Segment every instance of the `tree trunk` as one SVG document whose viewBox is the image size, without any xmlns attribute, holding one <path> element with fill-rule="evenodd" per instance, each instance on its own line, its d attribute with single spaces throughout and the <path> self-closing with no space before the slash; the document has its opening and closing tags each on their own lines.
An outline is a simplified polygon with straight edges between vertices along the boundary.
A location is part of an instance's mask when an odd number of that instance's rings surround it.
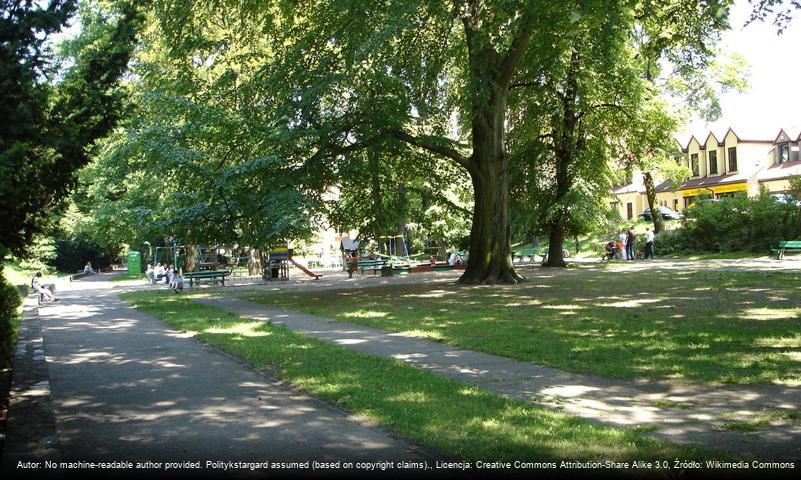
<svg viewBox="0 0 801 480">
<path fill-rule="evenodd" d="M 576 133 L 579 116 L 577 112 L 576 103 L 578 95 L 578 88 L 577 84 L 580 64 L 578 52 L 574 49 L 571 58 L 571 67 L 567 74 L 565 92 L 561 96 L 562 109 L 560 122 L 555 124 L 552 132 L 555 140 L 556 194 L 554 201 L 557 205 L 561 205 L 550 225 L 548 261 L 546 265 L 552 267 L 566 267 L 563 252 L 565 233 L 564 223 L 566 216 L 570 214 L 565 211 L 562 202 L 569 192 L 573 183 L 573 179 L 569 173 L 569 168 L 576 159 L 580 143 L 576 137 Z M 579 128 L 579 141 L 582 135 Z"/>
<path fill-rule="evenodd" d="M 508 159 L 504 142 L 505 130 L 506 90 L 501 90 L 494 93 L 487 103 L 474 111 L 472 127 L 473 141 L 473 153 L 469 161 L 469 170 L 473 186 L 475 203 L 471 230 L 469 255 L 466 270 L 458 282 L 464 284 L 518 283 L 524 279 L 515 272 L 512 261 L 511 250 L 511 231 L 509 205 L 509 177 Z"/>
<path fill-rule="evenodd" d="M 249 276 L 256 276 L 262 274 L 262 268 L 260 255 L 258 251 L 253 248 L 248 248 L 248 272 Z"/>
<path fill-rule="evenodd" d="M 372 234 L 376 241 L 380 242 L 379 237 L 383 234 L 384 224 L 384 219 L 382 201 L 381 182 L 379 161 L 377 152 L 371 151 L 367 151 L 368 162 L 371 179 L 371 196 L 372 210 L 374 222 L 372 230 Z"/>
<path fill-rule="evenodd" d="M 196 247 L 193 245 L 186 245 L 186 259 L 184 268 L 184 272 L 191 272 L 195 271 L 196 257 Z"/>
<path fill-rule="evenodd" d="M 650 172 L 645 172 L 643 175 L 649 211 L 651 212 L 651 217 L 654 227 L 654 234 L 660 234 L 663 230 L 663 220 L 661 216 L 661 213 L 658 208 L 655 208 L 656 204 L 656 193 L 653 178 Z"/>
<path fill-rule="evenodd" d="M 565 234 L 564 229 L 561 222 L 557 222 L 551 225 L 549 239 L 548 261 L 546 265 L 550 267 L 565 267 L 566 265 L 563 256 L 563 246 Z"/>
</svg>

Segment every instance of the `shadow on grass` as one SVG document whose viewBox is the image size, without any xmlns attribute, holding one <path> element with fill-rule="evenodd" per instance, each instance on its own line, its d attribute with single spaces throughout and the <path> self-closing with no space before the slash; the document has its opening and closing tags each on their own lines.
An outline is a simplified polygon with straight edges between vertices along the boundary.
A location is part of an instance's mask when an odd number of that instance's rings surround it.
<svg viewBox="0 0 801 480">
<path fill-rule="evenodd" d="M 801 276 L 790 274 L 715 272 L 673 272 L 664 270 L 615 272 L 595 267 L 540 274 L 536 270 L 527 283 L 513 286 L 473 287 L 418 284 L 387 286 L 351 291 L 336 290 L 252 295 L 246 299 L 390 330 L 405 332 L 472 349 L 574 371 L 623 378 L 638 377 L 732 383 L 801 383 L 801 295 L 796 288 Z"/>
<path fill-rule="evenodd" d="M 139 308 L 158 317 L 206 342 L 247 360 L 256 366 L 277 371 L 281 377 L 311 393 L 379 422 L 401 435 L 424 443 L 451 457 L 462 459 L 530 460 L 639 460 L 673 458 L 701 458 L 707 455 L 696 448 L 683 448 L 642 437 L 637 431 L 606 427 L 489 393 L 463 383 L 438 377 L 405 365 L 401 362 L 367 355 L 303 336 L 265 322 L 253 322 L 218 309 L 193 303 L 189 299 L 149 292 L 123 295 Z"/>
</svg>

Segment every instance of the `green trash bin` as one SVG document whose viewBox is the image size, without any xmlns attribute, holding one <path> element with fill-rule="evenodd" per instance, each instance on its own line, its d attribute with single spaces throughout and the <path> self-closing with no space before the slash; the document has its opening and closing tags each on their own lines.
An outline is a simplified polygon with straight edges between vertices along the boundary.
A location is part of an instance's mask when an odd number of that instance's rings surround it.
<svg viewBox="0 0 801 480">
<path fill-rule="evenodd" d="M 141 262 L 141 256 L 140 252 L 136 251 L 129 251 L 127 256 L 128 260 L 127 264 L 128 266 L 128 275 L 137 275 L 143 273 Z"/>
</svg>

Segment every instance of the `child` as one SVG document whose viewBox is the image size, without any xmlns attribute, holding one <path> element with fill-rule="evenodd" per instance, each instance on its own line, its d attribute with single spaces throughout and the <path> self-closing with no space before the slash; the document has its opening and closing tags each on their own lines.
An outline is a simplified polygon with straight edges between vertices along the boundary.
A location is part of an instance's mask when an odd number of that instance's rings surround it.
<svg viewBox="0 0 801 480">
<path fill-rule="evenodd" d="M 183 280 L 178 270 L 173 270 L 172 280 L 170 286 L 176 293 L 181 293 L 183 289 Z"/>
<path fill-rule="evenodd" d="M 151 264 L 147 264 L 146 275 L 148 279 L 148 284 L 154 284 L 156 280 L 155 277 L 154 269 Z"/>
</svg>

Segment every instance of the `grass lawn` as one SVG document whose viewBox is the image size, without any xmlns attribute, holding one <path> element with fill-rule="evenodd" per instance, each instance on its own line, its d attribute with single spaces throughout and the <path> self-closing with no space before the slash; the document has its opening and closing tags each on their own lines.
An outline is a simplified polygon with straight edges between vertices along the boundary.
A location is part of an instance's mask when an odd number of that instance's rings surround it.
<svg viewBox="0 0 801 480">
<path fill-rule="evenodd" d="M 69 276 L 71 273 L 49 271 L 46 267 L 41 269 L 33 268 L 29 266 L 20 265 L 20 263 L 15 261 L 6 260 L 3 265 L 3 274 L 12 285 L 29 285 L 34 274 L 38 271 L 43 271 L 44 279 L 43 283 L 47 283 L 52 280 L 48 278 L 49 276 L 54 277 L 60 277 Z"/>
<path fill-rule="evenodd" d="M 605 459 L 634 460 L 685 458 L 702 458 L 708 454 L 696 448 L 681 447 L 645 438 L 636 429 L 626 430 L 596 425 L 583 420 L 489 393 L 467 384 L 439 377 L 406 365 L 402 362 L 368 355 L 294 333 L 283 327 L 246 319 L 219 309 L 194 303 L 186 297 L 163 292 L 135 292 L 123 294 L 123 299 L 202 341 L 245 359 L 258 367 L 277 372 L 283 379 L 316 396 L 335 403 L 352 412 L 360 414 L 405 437 L 424 444 L 451 458 L 470 460 L 509 460 L 536 459 L 540 461 L 568 459 L 573 460 Z"/>
<path fill-rule="evenodd" d="M 801 275 L 781 273 L 748 273 L 658 270 L 623 272 L 593 266 L 566 270 L 532 269 L 525 271 L 531 281 L 514 286 L 399 285 L 364 289 L 250 294 L 247 299 L 432 339 L 472 349 L 574 371 L 623 378 L 679 379 L 696 381 L 751 384 L 756 383 L 801 383 Z"/>
</svg>

